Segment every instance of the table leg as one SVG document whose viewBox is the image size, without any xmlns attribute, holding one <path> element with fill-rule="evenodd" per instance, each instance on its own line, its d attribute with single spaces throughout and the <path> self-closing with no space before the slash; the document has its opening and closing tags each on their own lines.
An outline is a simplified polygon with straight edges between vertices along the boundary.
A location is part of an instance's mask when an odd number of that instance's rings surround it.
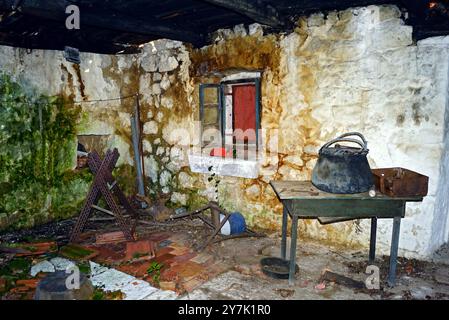
<svg viewBox="0 0 449 320">
<path fill-rule="evenodd" d="M 298 217 L 294 215 L 292 215 L 291 237 L 290 252 L 290 256 L 289 277 L 289 285 L 294 285 L 295 276 L 296 258 L 297 233 L 298 221 Z"/>
<path fill-rule="evenodd" d="M 392 287 L 395 285 L 396 279 L 396 275 L 397 259 L 398 251 L 399 239 L 400 229 L 401 217 L 395 217 L 393 221 L 393 225 L 392 238 L 390 253 L 390 259 L 389 272 L 388 281 L 387 281 L 389 286 Z"/>
<path fill-rule="evenodd" d="M 377 225 L 377 219 L 378 218 L 375 217 L 371 218 L 371 229 L 370 242 L 369 261 L 370 264 L 374 262 L 375 260 L 376 243 Z"/>
<path fill-rule="evenodd" d="M 281 257 L 282 259 L 286 259 L 286 244 L 287 232 L 288 214 L 287 209 L 285 205 L 283 205 L 283 209 L 282 226 L 282 231 L 281 250 Z"/>
</svg>

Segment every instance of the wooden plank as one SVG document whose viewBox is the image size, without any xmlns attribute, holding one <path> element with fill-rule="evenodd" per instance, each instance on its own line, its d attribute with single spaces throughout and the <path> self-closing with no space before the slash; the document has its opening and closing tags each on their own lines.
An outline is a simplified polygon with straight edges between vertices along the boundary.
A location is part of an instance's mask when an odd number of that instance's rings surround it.
<svg viewBox="0 0 449 320">
<path fill-rule="evenodd" d="M 292 209 L 290 213 L 299 217 L 304 218 L 331 217 L 349 217 L 360 218 L 377 217 L 382 218 L 403 217 L 405 213 L 405 201 L 399 200 L 394 201 L 388 200 L 382 200 L 374 201 L 355 199 L 310 199 L 306 200 L 292 200 Z"/>
<path fill-rule="evenodd" d="M 80 19 L 81 27 L 86 26 L 95 27 L 100 29 L 111 30 L 133 34 L 157 36 L 180 41 L 189 42 L 195 45 L 204 45 L 206 41 L 204 35 L 200 34 L 197 30 L 189 30 L 185 25 L 181 28 L 177 25 L 152 19 L 143 20 L 117 12 L 108 12 L 105 14 L 97 14 L 93 13 L 89 10 L 81 10 Z M 19 11 L 24 14 L 36 17 L 57 21 L 64 23 L 68 15 L 65 12 L 66 7 L 74 3 L 64 0 L 54 0 L 50 1 L 32 0 L 23 0 L 19 2 Z M 0 2 L 0 10 L 9 12 L 16 1 L 17 0 L 4 0 Z"/>
<path fill-rule="evenodd" d="M 361 217 L 317 217 L 318 220 L 322 225 L 335 223 L 340 222 L 348 221 L 351 220 L 358 219 Z"/>
<path fill-rule="evenodd" d="M 300 199 L 304 200 L 311 199 L 352 199 L 382 201 L 387 200 L 398 201 L 396 200 L 409 201 L 422 201 L 423 197 L 392 197 L 376 192 L 376 196 L 371 197 L 368 192 L 353 194 L 334 194 L 325 192 L 318 189 L 309 181 L 287 181 L 271 181 L 270 184 L 280 200 L 293 199 Z"/>
<path fill-rule="evenodd" d="M 342 275 L 332 272 L 327 270 L 320 278 L 319 282 L 327 281 L 329 282 L 333 282 L 350 288 L 361 289 L 365 288 L 365 283 L 361 281 L 358 281 Z"/>
<path fill-rule="evenodd" d="M 285 25 L 285 22 L 279 18 L 279 15 L 276 9 L 272 6 L 268 4 L 262 5 L 256 1 L 250 0 L 202 0 L 211 4 L 231 10 L 250 18 L 256 22 L 267 25 L 273 27 L 281 27 Z"/>
</svg>

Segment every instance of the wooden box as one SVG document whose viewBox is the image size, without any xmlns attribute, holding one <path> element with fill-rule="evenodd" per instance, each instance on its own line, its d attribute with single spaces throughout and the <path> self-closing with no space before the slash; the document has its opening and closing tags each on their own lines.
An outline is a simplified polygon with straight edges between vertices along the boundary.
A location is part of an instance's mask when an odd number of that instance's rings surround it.
<svg viewBox="0 0 449 320">
<path fill-rule="evenodd" d="M 386 168 L 372 169 L 373 176 L 376 189 L 386 195 L 393 197 L 416 196 L 426 196 L 428 191 L 428 182 L 429 178 L 426 176 L 404 168 L 396 167 L 391 168 Z"/>
</svg>

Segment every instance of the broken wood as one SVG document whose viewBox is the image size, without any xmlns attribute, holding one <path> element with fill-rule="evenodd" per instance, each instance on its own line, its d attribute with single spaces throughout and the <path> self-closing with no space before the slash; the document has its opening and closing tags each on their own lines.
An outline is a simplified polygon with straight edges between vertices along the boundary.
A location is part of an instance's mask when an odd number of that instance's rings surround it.
<svg viewBox="0 0 449 320">
<path fill-rule="evenodd" d="M 116 232 L 112 232 L 96 235 L 96 244 L 102 244 L 117 243 L 127 241 L 127 239 L 124 234 L 123 231 L 114 231 Z"/>
<path fill-rule="evenodd" d="M 29 251 L 20 248 L 16 248 L 0 246 L 0 252 L 3 253 L 15 254 L 19 253 L 26 253 Z"/>
<path fill-rule="evenodd" d="M 0 252 L 2 252 L 16 255 L 17 256 L 32 256 L 44 254 L 49 253 L 56 252 L 58 248 L 57 243 L 53 241 L 48 242 L 24 243 L 16 244 L 16 247 L 6 247 L 4 246 L 0 247 Z"/>
<path fill-rule="evenodd" d="M 320 278 L 319 282 L 321 283 L 324 281 L 333 282 L 351 288 L 357 289 L 361 289 L 365 288 L 365 283 L 361 281 L 358 281 L 342 275 L 326 270 L 322 275 Z"/>
</svg>

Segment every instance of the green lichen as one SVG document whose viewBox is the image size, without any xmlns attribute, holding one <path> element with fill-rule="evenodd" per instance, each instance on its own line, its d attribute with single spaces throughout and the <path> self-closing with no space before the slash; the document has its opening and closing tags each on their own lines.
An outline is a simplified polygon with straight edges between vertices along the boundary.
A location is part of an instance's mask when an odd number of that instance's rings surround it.
<svg viewBox="0 0 449 320">
<path fill-rule="evenodd" d="M 91 176 L 90 174 L 73 172 L 76 156 L 76 127 L 80 112 L 79 107 L 69 104 L 61 97 L 51 97 L 27 92 L 19 83 L 15 82 L 7 75 L 0 75 L 0 225 L 0 229 L 28 227 L 55 219 L 66 218 L 78 211 L 86 194 Z"/>
<path fill-rule="evenodd" d="M 200 195 L 198 190 L 196 189 L 186 189 L 182 192 L 186 194 L 187 194 L 187 201 L 186 206 L 188 210 L 194 210 L 199 208 L 207 204 L 210 201 L 204 196 Z"/>
<path fill-rule="evenodd" d="M 135 194 L 137 189 L 136 185 L 137 185 L 136 177 L 137 175 L 135 167 L 128 164 L 123 164 L 120 166 L 115 168 L 113 172 L 113 176 L 114 176 L 118 184 L 124 193 L 128 195 L 131 194 Z M 148 185 L 147 181 L 144 182 Z"/>
</svg>

